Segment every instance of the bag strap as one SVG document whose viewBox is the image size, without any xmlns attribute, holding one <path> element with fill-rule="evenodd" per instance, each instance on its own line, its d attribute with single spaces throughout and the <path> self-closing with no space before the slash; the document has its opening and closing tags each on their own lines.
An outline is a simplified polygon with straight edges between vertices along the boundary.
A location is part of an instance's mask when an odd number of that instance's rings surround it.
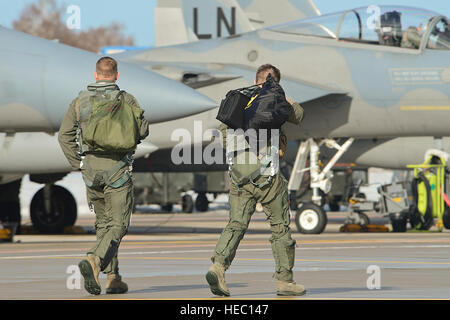
<svg viewBox="0 0 450 320">
<path fill-rule="evenodd" d="M 75 109 L 76 119 L 78 123 L 80 121 L 79 108 L 79 100 L 78 97 L 75 101 Z"/>
<path fill-rule="evenodd" d="M 90 187 L 100 185 L 101 181 L 107 185 L 113 188 L 117 188 L 121 186 L 131 178 L 131 172 L 125 171 L 124 175 L 120 177 L 114 181 L 110 181 L 112 176 L 125 166 L 132 164 L 133 158 L 133 152 L 129 152 L 120 160 L 115 163 L 112 167 L 107 170 L 102 172 L 98 172 L 90 167 L 87 163 L 83 163 L 83 167 L 85 171 L 83 175 L 83 179 L 86 185 Z"/>
<path fill-rule="evenodd" d="M 115 102 L 119 102 L 119 101 L 121 98 L 126 92 L 125 90 L 120 90 L 118 94 L 117 94 L 115 98 Z"/>
</svg>

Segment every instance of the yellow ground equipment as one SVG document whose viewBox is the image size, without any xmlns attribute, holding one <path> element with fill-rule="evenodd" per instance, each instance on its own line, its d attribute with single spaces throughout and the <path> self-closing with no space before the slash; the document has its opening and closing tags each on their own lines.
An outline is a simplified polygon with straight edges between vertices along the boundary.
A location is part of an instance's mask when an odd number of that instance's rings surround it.
<svg viewBox="0 0 450 320">
<path fill-rule="evenodd" d="M 378 191 L 380 198 L 378 201 L 370 201 L 360 197 L 351 197 L 350 201 L 348 218 L 345 224 L 369 225 L 368 219 L 364 212 L 377 212 L 385 216 L 390 218 L 393 232 L 406 232 L 408 221 L 414 230 L 429 230 L 433 225 L 436 218 L 436 226 L 440 232 L 445 228 L 450 230 L 450 201 L 447 196 L 447 185 L 449 176 L 446 164 L 448 157 L 447 153 L 437 150 L 429 150 L 426 155 L 424 163 L 417 165 L 408 165 L 407 168 L 413 169 L 414 176 L 412 181 L 397 181 L 390 184 L 379 186 Z M 345 227 L 341 231 L 345 232 L 356 228 Z"/>
<path fill-rule="evenodd" d="M 430 154 L 424 163 L 419 165 L 409 165 L 406 167 L 414 169 L 414 177 L 412 185 L 412 189 L 414 197 L 414 206 L 411 211 L 409 220 L 412 227 L 417 230 L 428 230 L 433 224 L 435 219 L 437 219 L 436 225 L 439 231 L 443 230 L 444 226 L 448 229 L 450 226 L 449 216 L 448 212 L 449 208 L 445 201 L 446 195 L 446 180 L 448 172 L 446 168 L 446 158 L 442 155 Z"/>
</svg>

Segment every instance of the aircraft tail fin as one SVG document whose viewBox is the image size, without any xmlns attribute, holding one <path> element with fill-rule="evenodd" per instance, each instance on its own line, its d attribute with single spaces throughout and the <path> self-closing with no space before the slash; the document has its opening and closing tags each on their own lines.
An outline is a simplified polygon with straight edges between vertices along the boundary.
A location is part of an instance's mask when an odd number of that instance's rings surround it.
<svg viewBox="0 0 450 320">
<path fill-rule="evenodd" d="M 236 0 L 211 0 L 198 2 L 198 0 L 158 0 L 157 7 L 155 7 L 155 46 L 165 46 L 179 44 L 204 39 L 209 39 L 229 36 L 234 34 L 252 31 L 254 29 L 247 16 Z"/>
<path fill-rule="evenodd" d="M 199 40 L 186 26 L 183 13 L 180 2 L 178 7 L 178 1 L 158 0 L 158 5 L 154 8 L 155 40 L 155 46 L 159 47 L 184 43 Z"/>
<path fill-rule="evenodd" d="M 273 1 L 251 0 L 210 0 L 206 1 L 190 0 L 158 0 L 155 10 L 155 46 L 159 47 L 184 43 L 198 40 L 224 37 L 257 29 L 293 20 L 320 15 L 319 11 L 312 0 L 281 0 Z"/>
</svg>

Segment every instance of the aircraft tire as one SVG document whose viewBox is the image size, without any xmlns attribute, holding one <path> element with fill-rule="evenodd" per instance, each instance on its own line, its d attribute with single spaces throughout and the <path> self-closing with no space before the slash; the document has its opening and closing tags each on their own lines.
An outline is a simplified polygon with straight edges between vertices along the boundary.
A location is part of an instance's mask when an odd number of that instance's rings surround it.
<svg viewBox="0 0 450 320">
<path fill-rule="evenodd" d="M 205 193 L 198 193 L 197 197 L 195 201 L 195 209 L 200 212 L 204 212 L 208 210 L 209 204 L 209 202 L 207 198 Z"/>
<path fill-rule="evenodd" d="M 194 203 L 192 198 L 193 197 L 187 194 L 182 196 L 182 211 L 186 213 L 192 213 L 194 208 Z"/>
<path fill-rule="evenodd" d="M 299 232 L 305 234 L 318 234 L 322 233 L 326 226 L 327 222 L 327 216 L 324 210 L 320 207 L 312 203 L 306 203 L 301 206 L 297 211 L 295 218 L 296 227 Z"/>
<path fill-rule="evenodd" d="M 44 194 L 44 188 L 41 188 L 33 197 L 30 206 L 30 217 L 34 227 L 41 233 L 62 233 L 65 227 L 74 225 L 77 218 L 77 204 L 72 194 L 66 189 L 57 185 L 51 185 L 51 197 L 50 201 L 51 205 L 51 212 L 47 213 L 45 209 Z"/>
</svg>

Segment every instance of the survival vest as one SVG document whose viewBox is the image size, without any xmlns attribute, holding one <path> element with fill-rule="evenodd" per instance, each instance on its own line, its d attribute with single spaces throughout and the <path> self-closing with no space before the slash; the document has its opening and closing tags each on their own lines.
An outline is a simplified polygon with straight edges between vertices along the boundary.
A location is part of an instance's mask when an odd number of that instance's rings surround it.
<svg viewBox="0 0 450 320">
<path fill-rule="evenodd" d="M 115 188 L 121 187 L 130 179 L 133 159 L 132 156 L 140 139 L 140 129 L 142 116 L 144 111 L 136 106 L 126 103 L 125 98 L 125 91 L 120 91 L 118 86 L 112 83 L 96 83 L 88 86 L 88 91 L 80 91 L 75 107 L 77 126 L 77 142 L 79 146 L 79 153 L 83 160 L 86 153 L 116 154 L 125 153 L 124 157 L 113 166 L 102 171 L 94 170 L 86 163 L 82 162 L 83 172 L 82 177 L 87 186 L 93 187 L 105 184 Z M 129 169 L 125 171 L 123 175 L 116 177 L 116 173 L 125 166 L 129 165 Z"/>
<path fill-rule="evenodd" d="M 125 91 L 119 91 L 117 85 L 109 83 L 103 84 L 95 83 L 97 84 L 88 86 L 88 90 L 79 92 L 78 103 L 75 108 L 78 128 L 77 136 L 80 149 L 80 154 L 84 155 L 86 152 L 93 153 L 124 153 L 133 152 L 140 140 L 140 129 L 142 116 L 144 111 L 138 107 L 127 103 L 125 100 Z"/>
</svg>

